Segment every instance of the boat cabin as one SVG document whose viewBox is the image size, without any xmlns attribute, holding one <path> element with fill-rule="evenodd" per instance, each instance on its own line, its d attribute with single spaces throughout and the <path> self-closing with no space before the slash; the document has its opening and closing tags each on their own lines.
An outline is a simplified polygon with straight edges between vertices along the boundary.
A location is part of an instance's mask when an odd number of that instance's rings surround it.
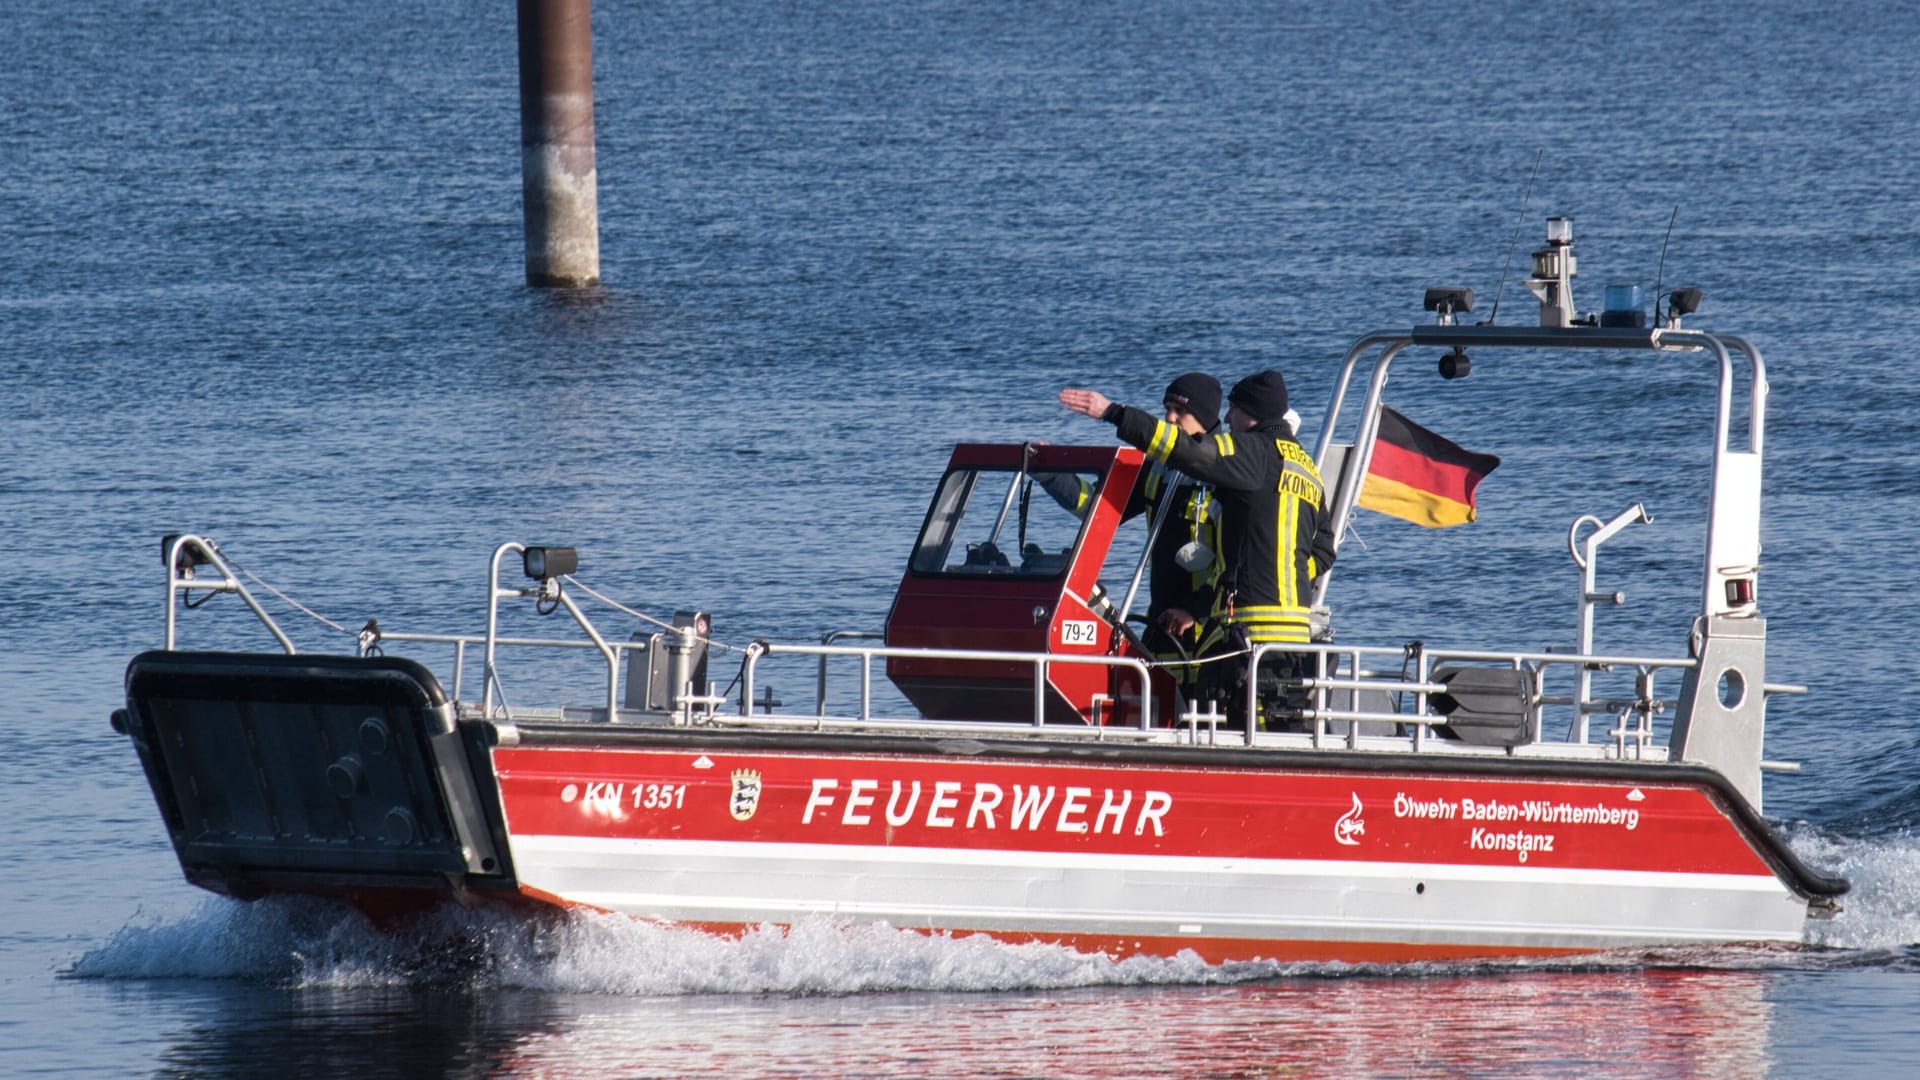
<svg viewBox="0 0 1920 1080">
<path fill-rule="evenodd" d="M 1123 723 L 1139 693 L 1139 671 L 1069 658 L 1127 657 L 1150 661 L 1103 592 L 1099 580 L 1144 461 L 1134 448 L 1038 445 L 959 444 L 940 478 L 887 619 L 884 636 L 887 647 L 917 650 L 913 655 L 889 655 L 886 675 L 925 718 L 1033 722 L 1037 703 L 1047 722 Z M 996 661 L 936 655 L 922 650 L 1046 653 L 1062 658 L 1037 674 L 1029 657 Z"/>
</svg>

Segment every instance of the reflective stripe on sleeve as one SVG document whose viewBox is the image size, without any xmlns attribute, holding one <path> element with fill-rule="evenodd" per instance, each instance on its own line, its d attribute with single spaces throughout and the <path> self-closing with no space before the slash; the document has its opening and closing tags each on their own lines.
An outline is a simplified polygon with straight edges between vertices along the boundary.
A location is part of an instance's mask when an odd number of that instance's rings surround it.
<svg viewBox="0 0 1920 1080">
<path fill-rule="evenodd" d="M 1179 429 L 1162 421 L 1156 421 L 1153 434 L 1146 449 L 1148 456 L 1158 461 L 1165 462 L 1170 456 L 1176 444 Z"/>
</svg>

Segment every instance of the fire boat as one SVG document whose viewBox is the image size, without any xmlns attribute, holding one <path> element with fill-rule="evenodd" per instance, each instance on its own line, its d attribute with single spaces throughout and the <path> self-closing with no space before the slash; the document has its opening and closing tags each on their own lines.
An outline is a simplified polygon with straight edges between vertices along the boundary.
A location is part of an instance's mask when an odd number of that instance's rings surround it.
<svg viewBox="0 0 1920 1080">
<path fill-rule="evenodd" d="M 165 537 L 165 647 L 133 658 L 113 728 L 131 739 L 188 882 L 242 900 L 295 893 L 337 898 L 379 920 L 451 903 L 597 909 L 726 933 L 819 918 L 1128 955 L 1360 962 L 1561 955 L 1619 948 L 1801 940 L 1807 919 L 1832 916 L 1849 883 L 1805 866 L 1762 815 L 1762 774 L 1792 767 L 1762 754 L 1767 699 L 1805 689 L 1769 681 L 1759 599 L 1761 476 L 1768 384 L 1760 351 L 1745 337 L 1684 327 L 1699 292 L 1654 290 L 1651 318 L 1637 286 L 1596 314 L 1575 310 L 1570 220 L 1553 218 L 1526 285 L 1539 300 L 1538 326 L 1470 325 L 1471 289 L 1428 289 L 1426 324 L 1362 335 L 1343 357 L 1314 449 L 1338 535 L 1345 535 L 1380 440 L 1389 367 L 1413 347 L 1445 349 L 1442 374 L 1466 374 L 1468 350 L 1544 350 L 1564 365 L 1630 350 L 1675 354 L 1718 378 L 1699 603 L 1676 628 L 1677 656 L 1613 655 L 1594 649 L 1597 547 L 1646 511 L 1575 520 L 1567 542 L 1582 573 L 1578 645 L 1511 651 L 1410 642 L 1264 644 L 1230 660 L 1257 674 L 1283 652 L 1294 716 L 1280 726 L 1192 700 L 1136 633 L 1147 549 L 1110 567 L 1129 494 L 1147 464 L 1132 447 L 961 444 L 953 450 L 907 560 L 884 630 L 740 646 L 730 687 L 714 691 L 735 660 L 698 609 L 655 620 L 583 584 L 575 548 L 503 543 L 490 556 L 485 630 L 461 634 L 365 629 L 353 654 L 301 653 L 213 539 L 190 533 Z M 274 641 L 259 653 L 178 648 L 182 613 L 231 593 Z M 542 707 L 507 703 L 502 672 L 562 661 L 578 694 Z M 508 637 L 500 615 L 514 604 L 567 616 L 557 637 Z M 767 688 L 782 663 L 815 677 L 815 700 L 788 710 Z M 596 600 L 649 621 L 640 633 L 610 634 Z M 1044 495 L 1063 481 L 1090 496 L 1074 509 Z"/>
</svg>

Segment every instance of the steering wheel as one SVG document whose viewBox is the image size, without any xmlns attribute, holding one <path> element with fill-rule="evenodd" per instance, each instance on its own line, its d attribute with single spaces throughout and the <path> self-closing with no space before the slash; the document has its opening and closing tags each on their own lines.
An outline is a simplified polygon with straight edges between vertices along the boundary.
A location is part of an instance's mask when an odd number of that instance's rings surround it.
<svg viewBox="0 0 1920 1080">
<path fill-rule="evenodd" d="M 1120 628 L 1126 637 L 1144 654 L 1151 656 L 1152 652 L 1146 645 L 1142 637 L 1129 626 L 1122 625 Z M 1190 663 L 1195 659 L 1177 635 L 1167 633 L 1166 638 L 1171 642 L 1183 661 Z M 1144 613 L 1137 613 L 1127 617 L 1126 623 L 1140 623 L 1143 628 L 1152 625 Z"/>
</svg>

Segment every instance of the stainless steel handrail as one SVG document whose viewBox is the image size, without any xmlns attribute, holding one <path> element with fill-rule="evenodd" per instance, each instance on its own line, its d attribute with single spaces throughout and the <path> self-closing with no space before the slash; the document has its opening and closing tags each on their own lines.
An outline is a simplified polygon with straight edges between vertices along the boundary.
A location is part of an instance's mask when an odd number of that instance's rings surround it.
<svg viewBox="0 0 1920 1080">
<path fill-rule="evenodd" d="M 819 659 L 816 682 L 816 694 L 817 716 L 826 717 L 826 701 L 828 670 L 827 664 L 828 655 L 821 655 Z M 840 640 L 857 639 L 868 639 L 877 640 L 884 639 L 884 632 L 836 630 L 823 635 L 820 644 L 831 645 Z"/>
<path fill-rule="evenodd" d="M 871 688 L 873 660 L 893 657 L 1031 664 L 1034 670 L 1034 727 L 1044 726 L 1046 677 L 1049 666 L 1083 664 L 1130 669 L 1140 677 L 1140 728 L 1149 728 L 1153 715 L 1149 664 L 1137 658 L 1121 656 L 1092 656 L 988 650 L 932 649 L 911 647 L 780 644 L 757 642 L 747 648 L 741 676 L 742 716 L 750 713 L 756 668 L 761 657 L 773 655 L 854 656 L 861 660 L 861 695 L 859 721 L 872 720 Z"/>
<path fill-rule="evenodd" d="M 1003 722 L 880 718 L 873 711 L 873 662 L 899 657 L 1031 665 L 1034 676 L 1034 713 L 1027 729 L 1155 739 L 1178 730 L 1155 728 L 1150 663 L 1137 658 L 1009 651 L 837 645 L 841 639 L 881 637 L 873 632 L 841 631 L 826 635 L 819 645 L 756 643 L 744 651 L 739 717 L 722 718 L 713 711 L 718 700 L 694 696 L 688 686 L 675 687 L 670 706 L 679 724 L 691 721 L 695 710 L 706 709 L 705 722 L 861 730 L 897 728 L 965 733 L 1015 733 L 1023 728 Z M 1448 718 L 1428 712 L 1428 697 L 1445 689 L 1429 677 L 1436 664 L 1455 662 L 1508 665 L 1533 675 L 1529 694 L 1531 745 L 1582 745 L 1582 740 L 1543 740 L 1540 707 L 1573 705 L 1574 698 L 1541 693 L 1540 681 L 1549 668 L 1630 669 L 1637 678 L 1634 694 L 1605 696 L 1589 704 L 1590 710 L 1620 713 L 1621 724 L 1609 732 L 1624 755 L 1629 740 L 1643 747 L 1653 739 L 1652 717 L 1675 706 L 1654 693 L 1653 676 L 1659 670 L 1685 671 L 1699 666 L 1693 659 L 1629 655 L 1505 651 L 1317 643 L 1260 645 L 1249 656 L 1255 668 L 1275 652 L 1315 656 L 1311 671 L 1292 682 L 1312 696 L 1301 718 L 1313 721 L 1313 746 L 1321 746 L 1331 723 L 1347 722 L 1346 745 L 1359 746 L 1359 723 L 1379 722 L 1407 725 L 1415 752 L 1425 747 L 1429 728 L 1446 725 Z M 452 698 L 463 700 L 467 650 L 477 645 L 487 652 L 487 687 L 478 715 L 491 716 L 498 674 L 493 655 L 499 647 L 594 650 L 607 660 L 606 718 L 621 718 L 618 696 L 621 661 L 648 643 L 609 641 L 592 628 L 582 611 L 562 601 L 587 632 L 588 640 L 501 636 L 492 617 L 486 635 L 389 631 L 361 639 L 363 651 L 375 643 L 443 644 L 453 646 Z M 1139 678 L 1139 723 L 1125 728 L 1046 724 L 1048 669 L 1061 664 L 1124 668 Z M 289 654 L 294 644 L 243 586 L 209 540 L 181 535 L 168 548 L 167 648 L 175 647 L 174 594 L 192 589 L 237 593 Z M 818 700 L 814 716 L 753 716 L 751 704 L 759 659 L 773 655 L 818 657 Z M 826 667 L 832 656 L 856 657 L 861 667 L 860 704 L 856 717 L 829 717 L 826 711 Z M 1413 696 L 1411 701 L 1389 713 L 1363 708 L 1358 695 L 1365 692 Z M 219 573 L 219 580 L 190 578 L 177 571 L 183 553 Z M 1256 700 L 1249 694 L 1244 745 L 1257 746 Z M 1387 658 L 1401 661 L 1400 677 L 1366 666 Z M 1353 694 L 1351 708 L 1331 708 L 1330 694 Z M 1792 684 L 1767 684 L 1767 694 L 1805 692 Z M 528 590 L 499 589 L 495 597 L 527 595 Z M 1640 722 L 1628 727 L 1632 713 Z"/>
<path fill-rule="evenodd" d="M 212 541 L 199 535 L 183 534 L 172 537 L 165 551 L 168 585 L 165 613 L 164 649 L 171 651 L 175 648 L 177 624 L 175 595 L 195 590 L 237 594 L 288 655 L 297 654 L 296 646 L 271 616 L 240 581 Z M 209 582 L 199 579 L 193 572 L 194 565 L 210 565 L 221 574 L 221 582 Z M 184 573 L 179 573 L 182 554 L 190 555 L 193 559 Z"/>
<path fill-rule="evenodd" d="M 1430 673 L 1436 665 L 1452 661 L 1506 664 L 1538 675 L 1549 667 L 1565 667 L 1588 672 L 1598 668 L 1633 668 L 1644 691 L 1631 698 L 1607 697 L 1608 712 L 1641 711 L 1648 717 L 1672 707 L 1673 701 L 1652 695 L 1652 674 L 1659 669 L 1681 671 L 1698 666 L 1695 659 L 1661 658 L 1620 655 L 1419 648 L 1416 652 L 1417 670 L 1411 678 L 1369 677 L 1329 675 L 1327 657 L 1333 657 L 1333 672 L 1339 671 L 1341 657 L 1350 657 L 1349 670 L 1360 671 L 1360 658 L 1366 655 L 1407 655 L 1405 650 L 1321 643 L 1299 644 L 1262 644 L 1252 651 L 1250 671 L 1275 653 L 1316 656 L 1314 673 L 1298 677 L 1295 683 L 1313 696 L 1301 718 L 1313 721 L 1316 744 L 1327 735 L 1327 723 L 1348 722 L 1347 744 L 1357 746 L 1358 722 L 1395 722 L 1415 725 L 1414 749 L 1421 749 L 1426 728 L 1446 725 L 1446 717 L 1428 713 L 1427 696 L 1445 691 L 1445 687 L 1431 680 Z M 1357 693 L 1368 690 L 1396 694 L 1414 694 L 1412 707 L 1392 714 L 1358 709 Z M 1535 694 L 1530 699 L 1532 743 L 1541 745 L 1540 705 L 1573 705 L 1574 697 Z M 1329 708 L 1328 693 L 1342 690 L 1355 693 L 1354 708 L 1344 710 Z M 1247 704 L 1245 743 L 1253 746 L 1258 703 L 1250 693 Z M 1553 740 L 1553 745 L 1582 745 L 1585 738 Z"/>
</svg>

